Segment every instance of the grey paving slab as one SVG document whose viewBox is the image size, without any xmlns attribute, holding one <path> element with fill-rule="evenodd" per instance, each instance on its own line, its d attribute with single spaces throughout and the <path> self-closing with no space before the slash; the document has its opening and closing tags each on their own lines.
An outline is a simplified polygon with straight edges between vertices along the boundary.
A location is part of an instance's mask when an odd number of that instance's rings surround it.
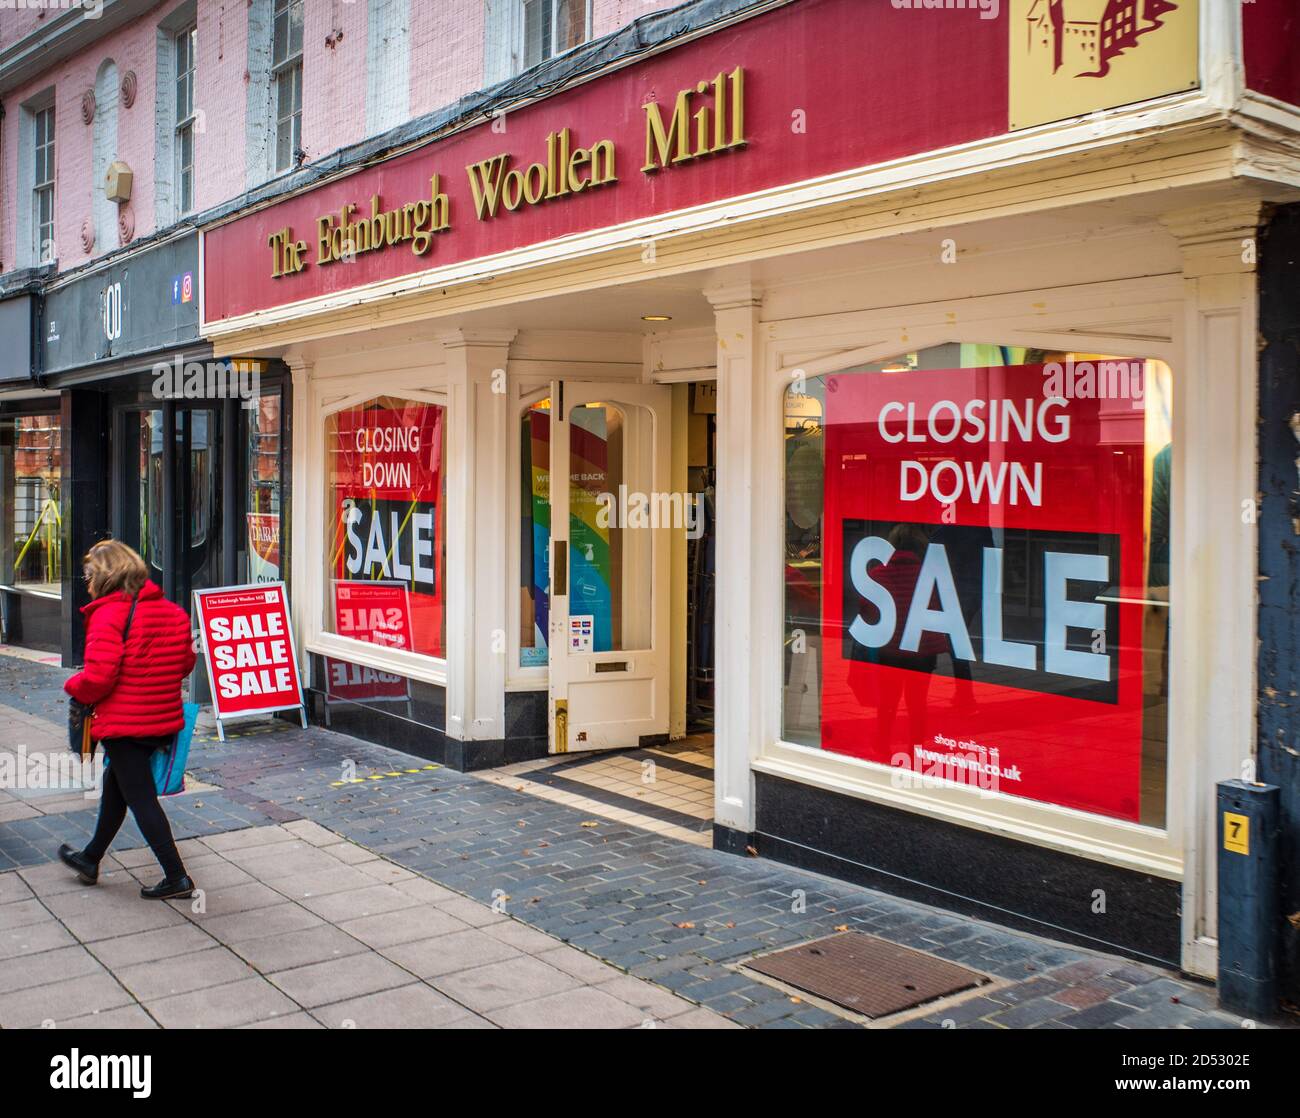
<svg viewBox="0 0 1300 1118">
<path fill-rule="evenodd" d="M 0 960 L 0 994 L 24 990 L 51 982 L 102 973 L 105 969 L 89 950 L 80 945 L 73 945 L 35 954 L 31 954 Z"/>
<path fill-rule="evenodd" d="M 265 974 L 364 952 L 368 947 L 333 925 L 322 924 L 315 927 L 283 934 L 259 937 L 244 941 L 236 940 L 229 944 L 230 949 L 260 972 Z"/>
<path fill-rule="evenodd" d="M 328 1028 L 386 1029 L 421 1029 L 454 1026 L 469 1016 L 465 1008 L 425 984 L 416 982 L 351 999 L 315 1009 L 312 1014 Z"/>
<path fill-rule="evenodd" d="M 221 985 L 208 987 L 187 993 L 145 1002 L 143 1007 L 165 1028 L 225 1028 L 295 1013 L 300 1007 L 262 977 L 256 977 Z"/>
<path fill-rule="evenodd" d="M 375 948 L 389 947 L 396 944 L 415 941 L 464 930 L 469 926 L 462 920 L 433 905 L 417 904 L 413 906 L 343 921 L 339 926 L 350 935 Z"/>
<path fill-rule="evenodd" d="M 431 984 L 471 1010 L 481 1014 L 580 986 L 578 980 L 557 969 L 528 956 L 521 955 L 494 963 L 430 979 Z"/>
<path fill-rule="evenodd" d="M 444 975 L 519 956 L 521 951 L 477 929 L 467 929 L 431 938 L 399 943 L 378 948 L 382 955 L 423 979 Z"/>
<path fill-rule="evenodd" d="M 582 987 L 487 1011 L 485 1016 L 503 1028 L 551 1029 L 630 1028 L 644 1024 L 647 1019 L 646 1013 L 600 989 Z"/>
<path fill-rule="evenodd" d="M 365 952 L 276 972 L 268 976 L 271 982 L 305 1008 L 317 1007 L 408 984 L 413 980 L 414 976 L 390 961 L 372 952 Z"/>
<path fill-rule="evenodd" d="M 139 1001 L 146 1002 L 207 987 L 225 984 L 256 976 L 256 972 L 243 960 L 225 947 L 215 945 L 206 949 L 186 954 L 166 956 L 116 969 L 113 975 Z"/>
<path fill-rule="evenodd" d="M 299 905 L 286 901 L 284 903 L 221 916 L 192 915 L 191 919 L 212 937 L 224 943 L 282 934 L 322 925 L 324 920 Z"/>
<path fill-rule="evenodd" d="M 215 941 L 200 928 L 187 921 L 164 928 L 97 940 L 88 945 L 88 950 L 106 967 L 116 969 L 190 953 L 214 946 Z"/>
<path fill-rule="evenodd" d="M 41 1025 L 45 1021 L 53 1021 L 56 1026 L 68 1020 L 94 1012 L 131 1004 L 134 998 L 109 974 L 103 972 L 80 975 L 0 995 L 0 1028 L 27 1028 Z"/>
</svg>

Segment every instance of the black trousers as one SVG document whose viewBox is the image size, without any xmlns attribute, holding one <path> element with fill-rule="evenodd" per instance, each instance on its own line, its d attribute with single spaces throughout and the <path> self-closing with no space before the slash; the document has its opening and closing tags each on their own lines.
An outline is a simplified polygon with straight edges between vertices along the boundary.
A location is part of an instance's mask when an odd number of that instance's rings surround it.
<svg viewBox="0 0 1300 1118">
<path fill-rule="evenodd" d="M 86 857 L 98 864 L 122 825 L 128 807 L 167 878 L 182 876 L 185 871 L 166 816 L 159 802 L 151 768 L 151 755 L 156 749 L 170 744 L 170 737 L 104 739 L 99 743 L 110 763 L 105 771 L 98 819 L 95 832 L 84 852 Z"/>
</svg>

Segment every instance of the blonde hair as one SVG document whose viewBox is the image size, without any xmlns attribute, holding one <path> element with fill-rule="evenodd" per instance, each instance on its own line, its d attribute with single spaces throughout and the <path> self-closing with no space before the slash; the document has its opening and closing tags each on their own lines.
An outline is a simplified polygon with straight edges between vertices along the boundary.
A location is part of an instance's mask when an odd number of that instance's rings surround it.
<svg viewBox="0 0 1300 1118">
<path fill-rule="evenodd" d="M 136 551 L 120 541 L 109 539 L 95 544 L 84 557 L 83 567 L 90 595 L 93 600 L 123 589 L 133 595 L 142 588 L 148 576 L 148 569 L 143 559 Z"/>
</svg>

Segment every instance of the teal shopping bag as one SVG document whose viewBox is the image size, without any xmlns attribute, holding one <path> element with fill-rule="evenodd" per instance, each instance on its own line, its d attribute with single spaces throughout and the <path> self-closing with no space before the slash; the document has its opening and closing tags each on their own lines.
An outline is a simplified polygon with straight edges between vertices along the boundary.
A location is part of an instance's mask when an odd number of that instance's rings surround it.
<svg viewBox="0 0 1300 1118">
<path fill-rule="evenodd" d="M 196 703 L 184 703 L 185 724 L 178 732 L 169 749 L 155 751 L 151 759 L 152 768 L 156 789 L 160 796 L 174 795 L 184 791 L 184 776 L 199 707 Z"/>
<path fill-rule="evenodd" d="M 185 723 L 172 740 L 168 748 L 155 750 L 151 757 L 151 769 L 158 796 L 176 795 L 184 791 L 184 777 L 193 733 L 199 708 L 199 704 L 185 703 L 183 707 Z M 103 762 L 105 771 L 109 766 L 109 760 L 106 754 Z"/>
</svg>

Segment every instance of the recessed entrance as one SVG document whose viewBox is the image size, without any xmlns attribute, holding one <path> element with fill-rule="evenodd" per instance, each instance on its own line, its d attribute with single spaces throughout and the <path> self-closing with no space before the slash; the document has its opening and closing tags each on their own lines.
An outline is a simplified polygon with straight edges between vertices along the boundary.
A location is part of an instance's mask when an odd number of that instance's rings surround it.
<svg viewBox="0 0 1300 1118">
<path fill-rule="evenodd" d="M 549 758 L 485 772 L 484 777 L 603 816 L 706 845 L 711 841 L 713 803 L 716 400 L 712 381 L 664 386 L 558 380 L 523 411 L 521 432 L 520 665 L 547 668 Z"/>
</svg>

